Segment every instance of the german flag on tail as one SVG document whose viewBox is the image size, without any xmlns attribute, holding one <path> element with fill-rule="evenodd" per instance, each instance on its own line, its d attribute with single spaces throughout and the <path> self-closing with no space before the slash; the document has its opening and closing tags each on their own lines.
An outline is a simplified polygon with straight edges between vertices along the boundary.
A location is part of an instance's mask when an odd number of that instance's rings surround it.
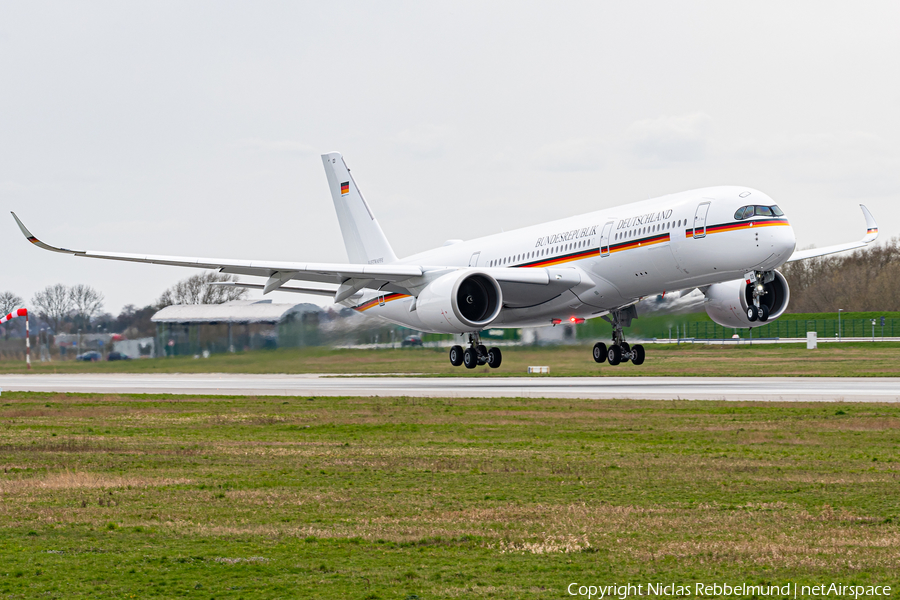
<svg viewBox="0 0 900 600">
<path fill-rule="evenodd" d="M 347 195 L 349 192 L 349 182 L 342 182 L 340 188 L 341 186 L 341 195 Z"/>
</svg>

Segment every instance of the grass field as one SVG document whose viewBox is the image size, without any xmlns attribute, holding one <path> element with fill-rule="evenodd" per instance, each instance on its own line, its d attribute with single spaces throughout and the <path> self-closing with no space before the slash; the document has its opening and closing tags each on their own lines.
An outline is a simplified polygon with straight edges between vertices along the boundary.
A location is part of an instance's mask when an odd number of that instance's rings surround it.
<svg viewBox="0 0 900 600">
<path fill-rule="evenodd" d="M 106 372 L 167 373 L 221 372 L 226 373 L 403 373 L 443 376 L 523 376 L 530 364 L 551 366 L 551 375 L 588 376 L 900 376 L 900 342 L 821 344 L 817 350 L 809 351 L 801 344 L 723 346 L 719 345 L 647 345 L 647 360 L 642 366 L 624 364 L 613 367 L 594 363 L 589 346 L 531 347 L 503 347 L 503 363 L 500 369 L 493 370 L 486 366 L 471 370 L 450 366 L 447 349 L 348 350 L 316 347 L 310 348 L 213 355 L 209 358 L 178 357 L 106 363 L 59 362 L 34 364 L 34 373 Z M 0 361 L 0 373 L 23 373 L 25 369 L 23 361 Z"/>
<path fill-rule="evenodd" d="M 459 598 L 563 598 L 570 582 L 596 585 L 629 582 L 861 583 L 900 586 L 900 407 L 892 405 L 788 404 L 501 399 L 225 398 L 66 395 L 3 393 L 0 408 L 0 595 L 4 598 Z"/>
</svg>

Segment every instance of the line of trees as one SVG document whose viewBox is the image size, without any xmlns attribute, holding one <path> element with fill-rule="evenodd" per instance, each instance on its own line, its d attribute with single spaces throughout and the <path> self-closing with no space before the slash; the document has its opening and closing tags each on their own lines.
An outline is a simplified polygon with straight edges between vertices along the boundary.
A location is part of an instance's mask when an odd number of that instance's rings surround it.
<svg viewBox="0 0 900 600">
<path fill-rule="evenodd" d="M 217 304 L 245 298 L 248 289 L 211 284 L 236 281 L 233 276 L 212 272 L 205 272 L 183 279 L 164 291 L 156 302 L 140 308 L 132 304 L 124 306 L 117 317 L 103 311 L 104 295 L 91 286 L 80 284 L 72 286 L 61 284 L 50 285 L 35 293 L 27 306 L 21 297 L 10 291 L 0 292 L 0 310 L 4 315 L 17 308 L 26 307 L 54 333 L 74 332 L 80 329 L 85 332 L 105 330 L 112 333 L 121 333 L 130 338 L 153 336 L 156 328 L 149 319 L 161 308 L 174 304 Z"/>
<path fill-rule="evenodd" d="M 900 311 L 900 238 L 894 238 L 885 243 L 859 250 L 849 254 L 840 254 L 787 263 L 780 269 L 788 281 L 791 293 L 789 313 L 835 312 L 839 309 L 855 312 L 876 311 Z"/>
</svg>

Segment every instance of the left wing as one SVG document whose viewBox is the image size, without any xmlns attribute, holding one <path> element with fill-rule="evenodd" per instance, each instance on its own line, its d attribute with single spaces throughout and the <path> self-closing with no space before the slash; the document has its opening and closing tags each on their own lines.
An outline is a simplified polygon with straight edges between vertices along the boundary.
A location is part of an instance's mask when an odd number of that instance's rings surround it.
<svg viewBox="0 0 900 600">
<path fill-rule="evenodd" d="M 43 249 L 82 257 L 197 268 L 215 269 L 224 273 L 268 277 L 270 281 L 266 285 L 267 291 L 271 291 L 291 279 L 338 284 L 350 279 L 363 279 L 381 283 L 376 285 L 423 276 L 423 267 L 397 264 L 379 265 L 324 263 L 297 263 L 291 262 L 202 258 L 136 254 L 73 250 L 50 245 L 39 240 L 28 230 L 16 215 L 12 213 L 21 231 L 30 242 Z"/>
<path fill-rule="evenodd" d="M 852 242 L 820 248 L 814 248 L 803 250 L 796 250 L 786 262 L 791 262 L 836 253 L 847 251 L 864 247 L 875 240 L 878 236 L 878 226 L 872 214 L 864 205 L 859 204 L 866 221 L 867 233 L 860 241 Z"/>
<path fill-rule="evenodd" d="M 401 264 L 378 264 L 303 263 L 184 257 L 73 250 L 50 245 L 36 238 L 24 225 L 16 215 L 12 213 L 23 235 L 35 245 L 43 249 L 82 257 L 197 268 L 214 269 L 224 273 L 264 277 L 268 278 L 265 284 L 232 283 L 233 286 L 260 289 L 265 293 L 279 289 L 292 292 L 334 296 L 334 301 L 338 303 L 364 289 L 418 290 L 438 276 L 466 267 L 428 266 Z M 474 269 L 489 274 L 499 282 L 503 290 L 504 298 L 516 305 L 528 305 L 540 303 L 580 284 L 582 280 L 581 269 L 549 267 L 524 269 L 502 268 Z M 281 287 L 291 280 L 297 280 L 338 285 L 337 289 Z"/>
</svg>

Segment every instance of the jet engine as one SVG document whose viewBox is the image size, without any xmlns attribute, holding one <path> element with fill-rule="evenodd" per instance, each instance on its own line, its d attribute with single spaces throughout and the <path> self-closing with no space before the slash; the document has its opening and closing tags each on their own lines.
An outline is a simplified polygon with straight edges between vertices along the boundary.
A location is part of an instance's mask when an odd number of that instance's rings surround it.
<svg viewBox="0 0 900 600">
<path fill-rule="evenodd" d="M 757 327 L 774 320 L 783 314 L 789 304 L 790 292 L 787 282 L 780 272 L 775 271 L 773 280 L 764 284 L 765 293 L 760 300 L 768 309 L 769 315 L 767 321 L 758 321 L 752 322 L 748 319 L 747 312 L 748 308 L 753 302 L 753 284 L 748 284 L 746 280 L 736 280 L 711 285 L 705 292 L 707 300 L 705 306 L 707 313 L 713 321 L 725 327 L 740 328 Z"/>
<path fill-rule="evenodd" d="M 496 319 L 502 307 L 502 295 L 500 287 L 496 280 L 487 274 L 474 271 L 459 270 L 442 276 L 431 283 L 420 292 L 416 301 L 416 311 L 421 322 L 432 331 L 444 333 L 464 333 L 483 329 Z"/>
</svg>

